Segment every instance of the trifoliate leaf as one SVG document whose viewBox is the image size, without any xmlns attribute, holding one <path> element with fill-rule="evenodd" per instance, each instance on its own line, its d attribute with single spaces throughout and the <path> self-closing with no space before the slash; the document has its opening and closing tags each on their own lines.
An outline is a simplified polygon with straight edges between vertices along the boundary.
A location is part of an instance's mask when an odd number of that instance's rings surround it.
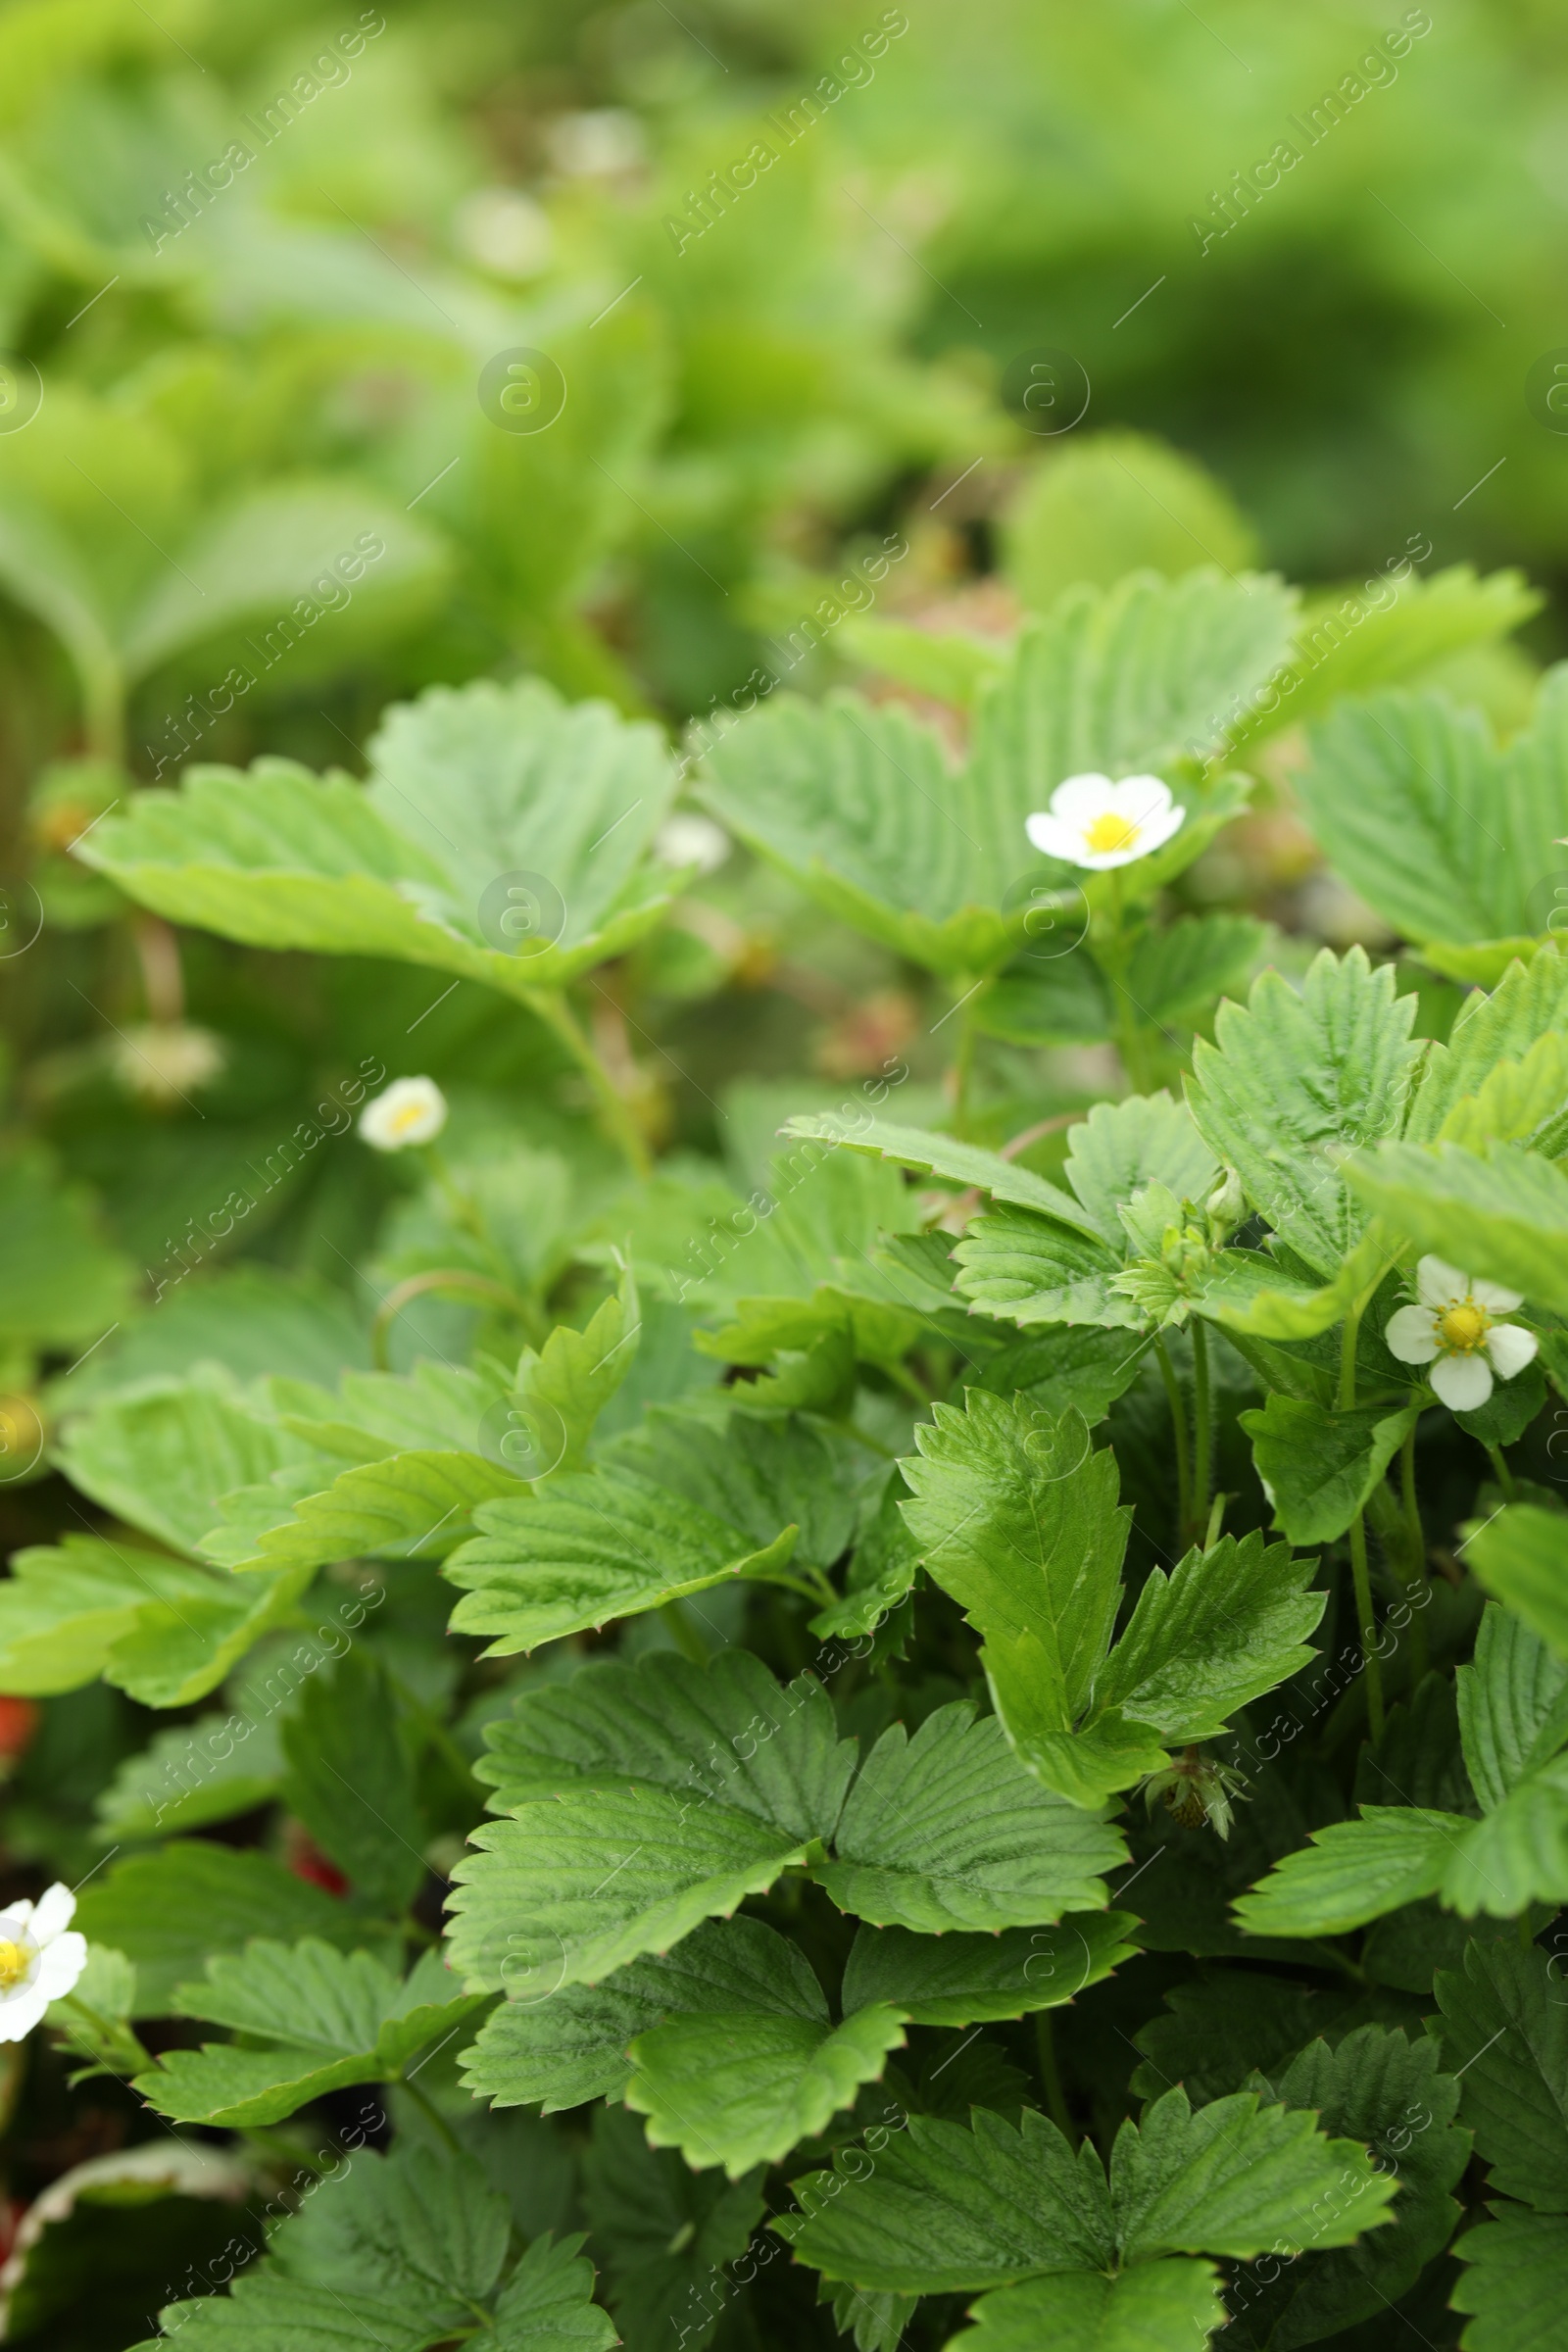
<svg viewBox="0 0 1568 2352">
<path fill-rule="evenodd" d="M 1265 972 L 1253 986 L 1246 1008 L 1223 1004 L 1215 1022 L 1215 1044 L 1198 1041 L 1189 1094 L 1197 1125 L 1218 1160 L 1237 1170 L 1249 1199 L 1304 1265 L 1329 1282 L 1365 1228 L 1365 1211 L 1346 1194 L 1333 1153 L 1401 1130 L 1409 1084 L 1423 1050 L 1409 1041 L 1415 1000 L 1396 996 L 1394 966 L 1372 968 L 1362 948 L 1353 948 L 1341 959 L 1326 949 L 1314 961 L 1298 994 L 1276 972 Z"/>
<path fill-rule="evenodd" d="M 1481 1583 L 1521 1617 L 1561 1657 L 1568 1658 L 1568 1516 L 1528 1503 L 1512 1503 L 1492 1519 L 1465 1530 L 1464 1557 Z"/>
<path fill-rule="evenodd" d="M 1070 1909 L 1103 1908 L 1108 1898 L 1102 1874 L 1115 1866 L 1125 1851 L 1117 1832 L 1043 1788 L 1014 1758 L 995 1718 L 972 1721 L 972 1707 L 960 1702 L 936 1710 L 909 1740 L 901 1724 L 889 1727 L 866 1760 L 844 1805 L 835 1839 L 835 1858 L 814 1866 L 814 1874 L 840 1908 L 882 1926 L 901 1926 L 930 1934 L 1050 1924 Z"/>
<path fill-rule="evenodd" d="M 1293 1544 L 1303 1545 L 1329 1542 L 1343 1535 L 1384 1478 L 1386 1469 L 1419 1416 L 1420 1405 L 1333 1409 L 1275 1392 L 1262 1409 L 1241 1413 L 1238 1421 L 1252 1439 L 1255 1463 L 1276 1521 Z"/>
<path fill-rule="evenodd" d="M 479 1851 L 457 1865 L 451 1941 L 454 1963 L 470 1986 L 507 1989 L 510 1979 L 591 1984 L 645 1952 L 665 1950 L 706 1917 L 729 1912 L 833 1835 L 854 1764 L 854 1744 L 839 1740 L 826 1693 L 807 1675 L 785 1689 L 749 1653 L 731 1649 L 704 1668 L 661 1652 L 636 1666 L 590 1665 L 567 1686 L 526 1697 L 489 1735 L 493 1751 L 479 1766 L 512 1818 L 473 1833 Z"/>
<path fill-rule="evenodd" d="M 368 1952 L 344 1953 L 315 1939 L 291 1945 L 260 1938 L 247 1944 L 242 1955 L 209 1961 L 206 1983 L 181 1984 L 173 1996 L 178 2013 L 228 2027 L 246 2041 L 168 2051 L 154 2070 L 138 2077 L 133 2086 L 157 2111 L 174 2120 L 234 2129 L 275 2123 L 317 2097 L 357 2082 L 394 2081 L 417 2053 L 466 2021 L 486 1996 L 464 1995 L 436 1953 L 427 1953 L 402 1985 Z"/>
<path fill-rule="evenodd" d="M 335 773 L 319 780 L 289 760 L 261 760 L 249 773 L 204 765 L 187 769 L 181 792 L 145 791 L 127 812 L 104 819 L 80 853 L 134 899 L 164 914 L 256 946 L 388 956 L 457 972 L 514 996 L 560 987 L 647 933 L 669 904 L 669 876 L 641 862 L 672 796 L 675 769 L 654 727 L 624 722 L 599 702 L 566 706 L 538 679 L 504 687 L 486 679 L 458 690 L 439 687 L 390 712 L 367 753 L 372 780 L 364 788 Z"/>
<path fill-rule="evenodd" d="M 304 2345 L 329 2352 L 421 2352 L 472 2328 L 478 2310 L 500 2352 L 607 2352 L 616 2338 L 609 2318 L 592 2304 L 593 2271 L 577 2254 L 581 2239 L 535 2240 L 495 2297 L 509 2249 L 510 2216 L 506 2202 L 470 2156 L 399 2146 L 386 2158 L 362 2149 L 329 2179 L 335 2194 L 318 2195 L 274 2235 L 269 2259 L 238 2275 L 231 2294 L 174 2304 L 161 2315 L 166 2331 L 201 2352 L 288 2352 Z"/>
</svg>

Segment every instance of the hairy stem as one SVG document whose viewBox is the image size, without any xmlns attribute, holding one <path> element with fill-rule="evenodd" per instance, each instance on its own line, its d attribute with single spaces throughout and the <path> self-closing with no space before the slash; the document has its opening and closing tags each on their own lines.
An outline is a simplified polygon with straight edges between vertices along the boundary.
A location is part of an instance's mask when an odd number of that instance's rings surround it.
<svg viewBox="0 0 1568 2352">
<path fill-rule="evenodd" d="M 1486 1449 L 1497 1482 L 1506 1499 L 1512 1499 L 1517 1492 L 1516 1482 L 1499 1445 L 1488 1444 Z"/>
<path fill-rule="evenodd" d="M 1182 1544 L 1187 1543 L 1193 1520 L 1193 1504 L 1187 1406 L 1164 1337 L 1161 1332 L 1155 1336 L 1154 1350 L 1170 1412 L 1176 1462 L 1178 1513 Z"/>
<path fill-rule="evenodd" d="M 1191 1323 L 1195 1383 L 1195 1448 L 1193 1478 L 1193 1536 L 1197 1535 L 1208 1511 L 1212 1454 L 1211 1384 L 1206 1330 L 1200 1318 L 1194 1317 Z"/>
<path fill-rule="evenodd" d="M 1423 1679 L 1430 1666 L 1424 1609 L 1426 1594 L 1426 1543 L 1417 1499 L 1414 1465 L 1416 1428 L 1412 1426 L 1401 1446 L 1400 1468 L 1402 1511 L 1406 1547 L 1402 1578 L 1412 1606 L 1411 1642 L 1412 1687 Z"/>
<path fill-rule="evenodd" d="M 650 1149 L 625 1098 L 599 1057 L 573 1014 L 562 991 L 527 992 L 522 1001 L 564 1044 L 588 1081 L 608 1133 L 622 1152 L 635 1175 L 648 1176 L 653 1164 Z"/>
<path fill-rule="evenodd" d="M 1373 1610 L 1363 1512 L 1357 1509 L 1348 1533 L 1354 1594 L 1366 1683 L 1369 1733 L 1374 1740 L 1381 1737 L 1385 1719 L 1380 1661 L 1376 1647 L 1376 1623 Z M 1355 1405 L 1357 1334 L 1364 1301 L 1358 1301 L 1346 1318 L 1343 1335 L 1338 1404 L 1344 1410 Z"/>
<path fill-rule="evenodd" d="M 1036 2035 L 1041 2081 L 1050 2117 L 1071 2145 L 1076 2145 L 1079 2137 L 1066 2098 L 1054 2048 L 1052 2014 L 1049 2009 L 1038 2012 L 1036 2018 Z"/>
</svg>

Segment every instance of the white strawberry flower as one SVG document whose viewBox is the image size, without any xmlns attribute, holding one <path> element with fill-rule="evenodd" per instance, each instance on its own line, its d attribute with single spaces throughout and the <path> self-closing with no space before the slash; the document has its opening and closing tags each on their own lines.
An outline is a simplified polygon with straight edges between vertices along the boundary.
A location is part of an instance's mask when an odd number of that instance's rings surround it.
<svg viewBox="0 0 1568 2352">
<path fill-rule="evenodd" d="M 1160 777 L 1137 774 L 1114 782 L 1102 773 L 1087 773 L 1067 778 L 1053 792 L 1049 811 L 1037 811 L 1026 818 L 1025 829 L 1032 845 L 1046 855 L 1090 870 L 1106 870 L 1133 862 L 1160 847 L 1179 830 L 1187 814 Z"/>
<path fill-rule="evenodd" d="M 87 1944 L 83 1935 L 69 1929 L 75 1907 L 74 1896 L 63 1883 L 56 1883 L 34 1903 L 23 1899 L 0 1910 L 0 2042 L 19 2042 L 38 2025 L 50 2004 L 73 1990 L 87 1961 Z"/>
<path fill-rule="evenodd" d="M 446 1101 L 439 1087 L 427 1076 L 397 1078 L 380 1096 L 366 1105 L 359 1122 L 360 1137 L 368 1145 L 381 1152 L 394 1152 L 430 1142 L 444 1129 L 448 1113 Z"/>
<path fill-rule="evenodd" d="M 1418 1301 L 1396 1310 L 1384 1333 L 1389 1349 L 1401 1362 L 1416 1365 L 1432 1364 L 1431 1386 L 1440 1400 L 1455 1411 L 1473 1411 L 1487 1402 L 1496 1379 L 1509 1380 L 1522 1371 L 1539 1352 L 1534 1334 L 1501 1319 L 1522 1305 L 1522 1295 L 1498 1285 L 1475 1279 L 1435 1256 L 1422 1256 L 1416 1269 Z"/>
</svg>

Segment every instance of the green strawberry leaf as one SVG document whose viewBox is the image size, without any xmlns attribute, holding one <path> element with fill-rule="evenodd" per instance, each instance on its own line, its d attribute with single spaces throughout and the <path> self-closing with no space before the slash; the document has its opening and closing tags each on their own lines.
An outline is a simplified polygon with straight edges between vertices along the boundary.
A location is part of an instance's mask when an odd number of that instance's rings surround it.
<svg viewBox="0 0 1568 2352">
<path fill-rule="evenodd" d="M 1238 1421 L 1252 1440 L 1255 1464 L 1276 1520 L 1293 1544 L 1328 1543 L 1343 1535 L 1383 1480 L 1385 1471 L 1420 1415 L 1417 1401 L 1393 1410 L 1378 1406 L 1338 1410 L 1274 1393 L 1262 1409 L 1243 1412 Z"/>
</svg>

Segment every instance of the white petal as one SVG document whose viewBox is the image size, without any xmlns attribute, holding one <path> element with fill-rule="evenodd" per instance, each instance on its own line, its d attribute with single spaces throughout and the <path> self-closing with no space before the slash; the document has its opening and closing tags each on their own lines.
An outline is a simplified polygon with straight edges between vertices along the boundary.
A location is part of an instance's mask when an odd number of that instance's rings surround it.
<svg viewBox="0 0 1568 2352">
<path fill-rule="evenodd" d="M 1523 1302 L 1523 1295 L 1499 1285 L 1480 1280 L 1472 1280 L 1471 1295 L 1477 1303 L 1497 1314 L 1508 1314 L 1518 1309 Z"/>
<path fill-rule="evenodd" d="M 1116 788 L 1109 777 L 1100 773 L 1086 772 L 1066 779 L 1054 789 L 1051 797 L 1051 813 L 1074 828 L 1086 825 L 1114 806 L 1112 796 Z"/>
<path fill-rule="evenodd" d="M 1112 811 L 1143 827 L 1163 818 L 1173 804 L 1169 788 L 1160 777 L 1141 774 L 1124 778 L 1112 785 L 1106 804 Z"/>
<path fill-rule="evenodd" d="M 0 1912 L 0 1937 L 15 1941 L 31 1936 L 34 1906 L 30 1900 L 22 1899 L 13 1903 Z"/>
<path fill-rule="evenodd" d="M 1106 871 L 1138 861 L 1147 855 L 1152 844 L 1146 832 L 1131 846 L 1112 851 L 1099 852 L 1090 851 L 1081 843 L 1074 861 L 1086 870 Z"/>
<path fill-rule="evenodd" d="M 1400 1308 L 1391 1317 L 1384 1336 L 1389 1350 L 1399 1361 L 1411 1364 L 1424 1364 L 1432 1361 L 1439 1352 L 1435 1316 L 1429 1307 L 1411 1304 Z"/>
<path fill-rule="evenodd" d="M 74 1931 L 68 1931 L 55 1937 L 41 1952 L 35 1985 L 50 2002 L 72 1991 L 85 1967 L 87 1958 L 87 1944 L 85 1936 Z"/>
<path fill-rule="evenodd" d="M 1141 855 L 1148 855 L 1161 846 L 1182 828 L 1187 811 L 1181 805 L 1174 805 L 1163 810 L 1154 812 L 1145 823 L 1140 834 L 1139 850 Z"/>
<path fill-rule="evenodd" d="M 1026 820 L 1025 829 L 1032 846 L 1043 854 L 1067 862 L 1081 862 L 1084 855 L 1083 834 L 1078 828 L 1066 824 L 1049 811 L 1034 812 Z"/>
<path fill-rule="evenodd" d="M 62 1883 L 57 1882 L 48 1888 L 36 1904 L 30 1926 L 30 1933 L 35 1943 L 44 1944 L 68 1928 L 75 1910 L 74 1894 Z"/>
<path fill-rule="evenodd" d="M 1467 1274 L 1436 1256 L 1428 1254 L 1420 1259 L 1416 1268 L 1418 1296 L 1424 1304 L 1437 1308 L 1465 1299 L 1470 1294 L 1470 1282 Z"/>
<path fill-rule="evenodd" d="M 1473 1411 L 1485 1403 L 1494 1390 L 1493 1369 L 1480 1352 L 1469 1355 L 1446 1355 L 1435 1365 L 1430 1377 L 1434 1393 L 1453 1411 Z"/>
<path fill-rule="evenodd" d="M 1498 1324 L 1490 1329 L 1482 1345 L 1498 1379 L 1510 1380 L 1523 1370 L 1536 1356 L 1539 1343 L 1535 1335 L 1519 1326 L 1511 1324 Z"/>
<path fill-rule="evenodd" d="M 0 2000 L 0 2042 L 15 2042 L 23 2039 L 41 2022 L 48 2005 L 47 1996 L 34 1984 L 16 1993 L 8 1999 Z"/>
</svg>

